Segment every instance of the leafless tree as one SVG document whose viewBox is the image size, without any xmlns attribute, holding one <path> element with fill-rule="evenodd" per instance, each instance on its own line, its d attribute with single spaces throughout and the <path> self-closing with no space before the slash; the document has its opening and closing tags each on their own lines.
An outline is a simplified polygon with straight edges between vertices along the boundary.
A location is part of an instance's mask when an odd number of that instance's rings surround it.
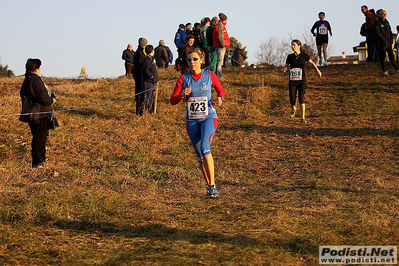
<svg viewBox="0 0 399 266">
<path fill-rule="evenodd" d="M 290 43 L 288 39 L 284 38 L 280 39 L 276 37 L 270 37 L 269 39 L 261 42 L 255 56 L 259 64 L 263 63 L 271 65 L 281 66 L 284 65 L 288 54 L 291 52 Z"/>
</svg>

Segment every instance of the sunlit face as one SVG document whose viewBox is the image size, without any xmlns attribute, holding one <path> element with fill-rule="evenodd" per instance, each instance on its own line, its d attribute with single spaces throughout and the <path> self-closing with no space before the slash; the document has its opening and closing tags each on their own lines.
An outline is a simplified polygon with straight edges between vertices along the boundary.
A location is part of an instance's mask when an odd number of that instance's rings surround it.
<svg viewBox="0 0 399 266">
<path fill-rule="evenodd" d="M 194 43 L 194 38 L 191 38 L 189 39 L 187 44 L 190 46 L 192 46 Z"/>
<path fill-rule="evenodd" d="M 364 15 L 367 11 L 368 10 L 364 7 L 361 7 L 361 11 Z"/>
<path fill-rule="evenodd" d="M 202 60 L 197 52 L 193 52 L 189 54 L 187 60 L 189 66 L 191 70 L 196 71 L 200 69 L 201 68 L 201 64 Z"/>
<path fill-rule="evenodd" d="M 295 52 L 299 51 L 300 50 L 300 46 L 295 42 L 292 42 L 291 45 L 292 50 Z"/>
<path fill-rule="evenodd" d="M 384 19 L 384 21 L 387 17 L 387 13 L 388 12 L 384 11 L 383 12 L 381 15 L 382 19 Z"/>
</svg>

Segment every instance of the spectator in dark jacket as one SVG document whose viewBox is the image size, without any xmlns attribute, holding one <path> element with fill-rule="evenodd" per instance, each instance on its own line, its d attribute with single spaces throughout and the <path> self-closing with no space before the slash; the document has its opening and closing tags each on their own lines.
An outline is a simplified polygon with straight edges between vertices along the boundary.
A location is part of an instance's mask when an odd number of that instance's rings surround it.
<svg viewBox="0 0 399 266">
<path fill-rule="evenodd" d="M 154 61 L 154 49 L 152 45 L 147 45 L 145 48 L 145 53 L 148 55 L 143 59 L 143 64 L 141 69 L 142 79 L 141 77 L 142 85 L 142 89 L 144 98 L 143 103 L 143 110 L 151 114 L 154 110 L 154 88 L 156 84 L 159 80 L 157 70 Z"/>
<path fill-rule="evenodd" d="M 165 44 L 163 40 L 161 40 L 160 39 L 159 44 L 155 49 L 154 57 L 156 62 L 156 64 L 158 67 L 159 68 L 165 69 L 167 62 L 169 62 L 169 55 L 167 49 L 165 48 Z"/>
<path fill-rule="evenodd" d="M 133 62 L 134 52 L 132 46 L 132 44 L 128 44 L 127 49 L 124 50 L 122 56 L 122 58 L 125 62 L 125 69 L 126 71 L 125 76 L 127 77 L 131 77 L 133 72 Z"/>
<path fill-rule="evenodd" d="M 135 89 L 136 111 L 136 115 L 140 115 L 140 117 L 143 113 L 143 107 L 142 102 L 144 98 L 142 94 L 141 77 L 141 70 L 143 61 L 145 57 L 145 53 L 144 50 L 148 42 L 145 38 L 139 38 L 138 42 L 139 44 L 137 49 L 134 55 L 134 62 L 133 75 L 135 82 Z"/>
<path fill-rule="evenodd" d="M 385 70 L 385 65 L 384 65 L 386 57 L 386 53 L 388 53 L 389 60 L 397 72 L 399 73 L 398 68 L 395 63 L 395 61 L 392 48 L 393 44 L 393 36 L 390 25 L 387 19 L 387 13 L 385 10 L 381 10 L 381 15 L 378 20 L 375 26 L 375 31 L 377 39 L 379 52 L 379 58 L 380 58 L 383 76 L 389 76 L 388 71 Z"/>
<path fill-rule="evenodd" d="M 168 46 L 165 45 L 164 47 L 165 47 L 168 53 L 168 58 L 169 58 L 168 62 L 166 62 L 165 68 L 167 69 L 170 63 L 171 64 L 173 61 L 173 54 L 171 50 Z"/>
<path fill-rule="evenodd" d="M 202 49 L 203 43 L 203 38 L 201 32 L 201 24 L 197 22 L 195 23 L 194 24 L 194 28 L 192 32 L 193 32 L 194 39 L 194 43 L 193 48 L 198 47 Z"/>
<path fill-rule="evenodd" d="M 366 61 L 369 62 L 377 62 L 378 60 L 377 50 L 376 46 L 375 27 L 374 27 L 377 20 L 378 19 L 374 12 L 374 9 L 369 10 L 367 6 L 364 4 L 361 8 L 361 12 L 365 15 L 365 24 L 366 22 L 365 29 L 367 46 L 367 50 L 368 56 Z"/>
<path fill-rule="evenodd" d="M 247 56 L 243 50 L 242 48 L 242 44 L 239 42 L 237 42 L 237 46 L 233 53 L 233 55 L 231 59 L 232 63 L 233 66 L 242 67 L 244 67 L 245 60 L 247 57 Z"/>
<path fill-rule="evenodd" d="M 187 55 L 194 43 L 194 36 L 192 35 L 188 35 L 185 40 L 186 44 L 185 44 L 178 50 L 179 56 L 179 61 L 181 65 L 181 74 L 183 74 L 189 71 L 190 71 L 187 60 Z"/>
<path fill-rule="evenodd" d="M 186 23 L 185 27 L 185 31 L 187 35 L 193 35 L 192 26 L 193 25 L 189 22 L 187 23 Z"/>
<path fill-rule="evenodd" d="M 41 113 L 44 112 L 49 112 L 52 110 L 51 106 L 55 101 L 55 97 L 47 87 L 39 75 L 40 71 L 41 63 L 40 59 L 33 59 L 29 58 L 25 66 L 26 70 L 25 77 L 20 92 L 22 104 L 22 113 L 27 113 L 27 110 L 30 110 L 29 113 L 35 113 L 40 112 L 40 114 L 32 115 L 21 115 L 20 120 L 24 122 L 28 122 L 32 135 L 32 144 L 31 142 L 32 149 L 31 153 L 32 157 L 32 167 L 37 168 L 43 168 L 46 158 L 46 150 L 45 146 L 48 133 L 48 119 L 51 115 L 51 113 Z"/>
</svg>

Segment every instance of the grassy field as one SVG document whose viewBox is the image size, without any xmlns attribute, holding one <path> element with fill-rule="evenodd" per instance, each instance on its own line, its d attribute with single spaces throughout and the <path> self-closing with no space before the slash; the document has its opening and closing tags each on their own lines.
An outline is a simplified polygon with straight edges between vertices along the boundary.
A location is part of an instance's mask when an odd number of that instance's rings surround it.
<svg viewBox="0 0 399 266">
<path fill-rule="evenodd" d="M 158 114 L 136 117 L 133 99 L 94 108 L 56 114 L 61 126 L 50 133 L 47 148 L 47 163 L 44 169 L 30 169 L 30 133 L 27 124 L 18 121 L 18 117 L 0 117 L 0 261 L 2 265 L 311 265 L 318 264 L 318 246 L 323 245 L 397 245 L 399 237 L 399 192 L 398 188 L 399 166 L 399 74 L 383 78 L 377 65 L 322 67 L 323 77 L 318 79 L 314 70 L 308 69 L 307 112 L 308 125 L 301 125 L 299 116 L 290 120 L 287 79 L 277 68 L 225 70 L 222 84 L 227 92 L 223 107 L 218 107 L 219 125 L 212 146 L 216 170 L 216 182 L 220 196 L 217 200 L 205 199 L 206 186 L 197 165 L 197 160 L 185 130 L 184 105 L 171 106 L 168 102 L 178 76 L 176 72 L 160 72 L 161 82 L 173 81 L 159 86 Z M 57 97 L 56 110 L 102 103 L 134 94 L 134 81 L 124 79 L 87 81 L 44 78 Z M 22 78 L 0 78 L 0 115 L 20 112 L 19 91 Z"/>
</svg>

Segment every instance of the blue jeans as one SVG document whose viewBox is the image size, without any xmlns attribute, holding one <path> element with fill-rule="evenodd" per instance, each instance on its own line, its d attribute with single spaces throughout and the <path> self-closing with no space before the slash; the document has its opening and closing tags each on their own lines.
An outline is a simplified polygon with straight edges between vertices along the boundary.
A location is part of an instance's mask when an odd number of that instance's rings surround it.
<svg viewBox="0 0 399 266">
<path fill-rule="evenodd" d="M 216 75 L 217 73 L 218 78 L 222 78 L 223 76 L 222 72 L 222 68 L 224 60 L 224 58 L 226 51 L 226 47 L 215 47 L 215 50 L 218 57 L 217 64 Z"/>
</svg>

